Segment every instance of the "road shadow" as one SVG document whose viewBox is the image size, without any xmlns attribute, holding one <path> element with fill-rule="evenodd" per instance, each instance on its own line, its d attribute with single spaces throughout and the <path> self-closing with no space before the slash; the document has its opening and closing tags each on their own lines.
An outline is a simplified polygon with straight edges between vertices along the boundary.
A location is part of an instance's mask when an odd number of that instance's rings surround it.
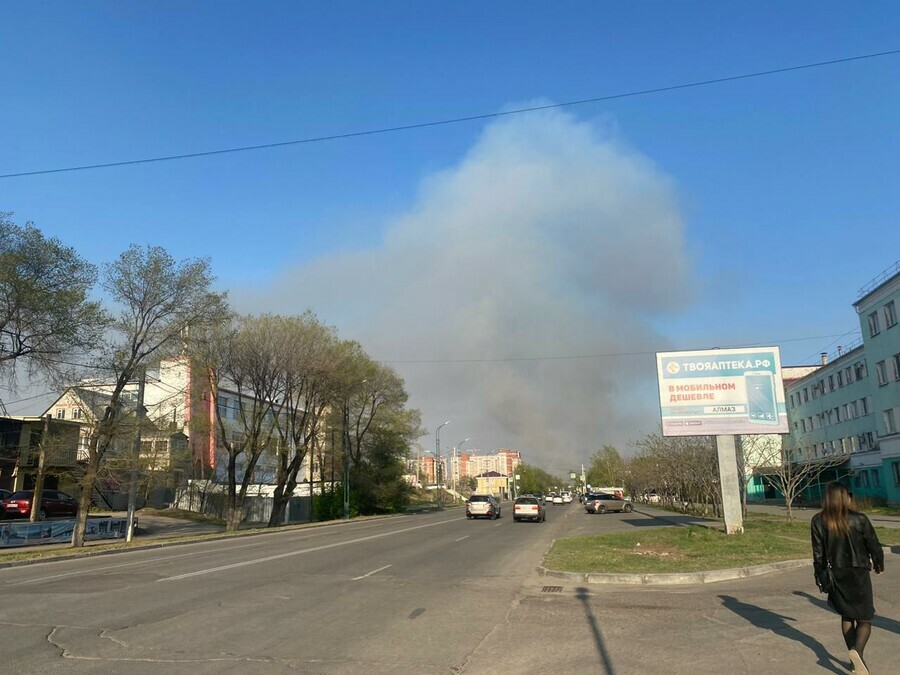
<svg viewBox="0 0 900 675">
<path fill-rule="evenodd" d="M 900 622 L 884 616 L 880 616 L 876 613 L 872 623 L 873 626 L 895 634 L 900 635 Z M 837 615 L 824 598 L 817 597 L 803 591 L 794 591 L 793 595 L 806 599 L 812 604 L 836 616 Z"/>
<path fill-rule="evenodd" d="M 814 638 L 804 633 L 787 622 L 796 620 L 794 618 L 778 614 L 759 606 L 743 602 L 731 596 L 719 595 L 725 607 L 755 626 L 771 631 L 777 635 L 797 642 L 809 648 L 816 656 L 818 665 L 825 670 L 842 675 L 846 673 L 845 663 L 831 655 L 827 648 Z"/>
<path fill-rule="evenodd" d="M 605 675 L 615 675 L 615 671 L 596 618 L 593 613 L 589 600 L 590 597 L 588 589 L 579 586 L 576 590 L 576 596 L 582 604 L 584 608 L 585 614 L 592 632 L 596 649 L 601 663 L 604 669 Z"/>
</svg>

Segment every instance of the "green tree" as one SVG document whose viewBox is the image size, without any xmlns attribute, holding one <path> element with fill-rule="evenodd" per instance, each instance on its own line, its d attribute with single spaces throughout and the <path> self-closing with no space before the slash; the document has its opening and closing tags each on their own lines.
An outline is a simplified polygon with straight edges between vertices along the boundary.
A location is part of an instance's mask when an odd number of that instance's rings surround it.
<svg viewBox="0 0 900 675">
<path fill-rule="evenodd" d="M 37 369 L 51 375 L 61 375 L 63 356 L 93 348 L 106 327 L 107 318 L 98 303 L 87 298 L 96 280 L 96 269 L 77 254 L 74 249 L 63 245 L 57 238 L 47 238 L 29 222 L 22 228 L 10 220 L 11 213 L 0 212 L 0 374 L 6 376 L 11 384 L 15 385 L 15 362 L 25 362 L 30 370 Z"/>
<path fill-rule="evenodd" d="M 605 445 L 591 456 L 589 468 L 586 473 L 587 484 L 594 486 L 622 486 L 625 478 L 626 464 L 615 447 L 611 445 Z"/>
<path fill-rule="evenodd" d="M 516 472 L 520 477 L 518 482 L 519 494 L 542 492 L 547 492 L 552 491 L 553 487 L 563 483 L 557 478 L 553 476 L 541 468 L 523 463 L 516 468 Z"/>
</svg>

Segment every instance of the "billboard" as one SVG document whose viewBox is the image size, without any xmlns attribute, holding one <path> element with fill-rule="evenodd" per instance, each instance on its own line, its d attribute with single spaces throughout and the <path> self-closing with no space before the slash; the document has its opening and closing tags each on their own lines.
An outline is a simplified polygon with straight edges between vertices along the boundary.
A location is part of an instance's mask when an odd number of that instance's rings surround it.
<svg viewBox="0 0 900 675">
<path fill-rule="evenodd" d="M 657 371 L 663 436 L 780 434 L 789 432 L 779 352 L 779 347 L 761 347 L 657 353 Z"/>
</svg>

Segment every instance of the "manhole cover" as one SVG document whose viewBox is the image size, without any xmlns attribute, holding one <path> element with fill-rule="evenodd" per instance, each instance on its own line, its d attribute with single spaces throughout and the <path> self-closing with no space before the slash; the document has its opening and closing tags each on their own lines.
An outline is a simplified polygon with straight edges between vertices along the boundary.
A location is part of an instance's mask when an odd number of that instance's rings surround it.
<svg viewBox="0 0 900 675">
<path fill-rule="evenodd" d="M 564 587 L 560 586 L 543 586 L 541 592 L 544 593 L 561 593 Z"/>
</svg>

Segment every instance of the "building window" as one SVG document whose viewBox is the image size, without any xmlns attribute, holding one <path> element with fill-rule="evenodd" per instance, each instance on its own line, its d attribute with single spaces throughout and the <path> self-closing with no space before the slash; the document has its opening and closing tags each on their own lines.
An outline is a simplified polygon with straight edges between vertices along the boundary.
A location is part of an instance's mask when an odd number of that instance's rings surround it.
<svg viewBox="0 0 900 675">
<path fill-rule="evenodd" d="M 860 488 L 864 488 L 868 487 L 868 471 L 862 470 L 855 475 L 854 479 L 855 487 Z"/>
<path fill-rule="evenodd" d="M 828 378 L 828 389 L 829 391 L 833 391 L 835 390 L 835 386 L 834 375 L 829 375 Z"/>
<path fill-rule="evenodd" d="M 892 364 L 893 374 L 894 380 L 900 380 L 900 352 L 892 356 Z"/>
<path fill-rule="evenodd" d="M 858 401 L 853 401 L 850 405 L 850 409 L 853 420 L 859 417 Z"/>
<path fill-rule="evenodd" d="M 804 388 L 803 391 L 803 397 L 804 403 L 808 402 L 809 400 L 808 388 Z"/>
<path fill-rule="evenodd" d="M 892 300 L 883 307 L 883 310 L 886 328 L 891 328 L 897 324 L 897 319 L 895 305 L 894 301 Z"/>
<path fill-rule="evenodd" d="M 227 411 L 229 407 L 229 399 L 223 396 L 218 398 L 217 407 L 219 416 L 223 419 L 227 419 Z"/>
<path fill-rule="evenodd" d="M 900 461 L 896 461 L 892 463 L 892 470 L 894 482 L 895 487 L 900 487 Z"/>
<path fill-rule="evenodd" d="M 848 385 L 853 382 L 852 373 L 852 369 L 848 366 L 844 371 L 844 379 L 846 383 Z"/>
<path fill-rule="evenodd" d="M 802 421 L 801 419 L 802 431 L 803 433 L 807 432 L 807 426 L 806 421 L 804 418 Z"/>
<path fill-rule="evenodd" d="M 56 410 L 56 418 L 59 419 L 65 419 L 66 416 L 66 412 L 64 408 L 60 408 Z"/>
<path fill-rule="evenodd" d="M 880 474 L 878 469 L 872 469 L 871 472 L 872 481 L 872 485 L 876 487 L 880 486 Z"/>
<path fill-rule="evenodd" d="M 880 331 L 878 315 L 877 311 L 869 314 L 868 317 L 868 324 L 870 333 L 870 337 L 876 336 Z"/>
<path fill-rule="evenodd" d="M 864 361 L 860 361 L 855 364 L 854 365 L 855 380 L 859 380 L 863 379 L 866 375 L 866 366 Z"/>
<path fill-rule="evenodd" d="M 868 397 L 865 397 L 859 400 L 861 405 L 861 414 L 864 416 L 869 414 Z"/>
<path fill-rule="evenodd" d="M 888 435 L 896 433 L 896 429 L 894 411 L 893 409 L 888 409 L 883 412 L 883 419 L 885 427 L 886 433 Z"/>
<path fill-rule="evenodd" d="M 83 418 L 83 412 L 81 408 L 76 407 L 72 411 L 72 419 L 75 420 L 79 420 Z"/>
<path fill-rule="evenodd" d="M 870 448 L 874 448 L 875 444 L 874 443 L 874 436 L 872 432 L 866 432 L 865 436 L 866 434 L 867 443 Z"/>
<path fill-rule="evenodd" d="M 876 370 L 877 382 L 879 386 L 883 386 L 887 384 L 887 380 L 886 367 L 885 361 L 880 361 L 876 363 Z"/>
</svg>

